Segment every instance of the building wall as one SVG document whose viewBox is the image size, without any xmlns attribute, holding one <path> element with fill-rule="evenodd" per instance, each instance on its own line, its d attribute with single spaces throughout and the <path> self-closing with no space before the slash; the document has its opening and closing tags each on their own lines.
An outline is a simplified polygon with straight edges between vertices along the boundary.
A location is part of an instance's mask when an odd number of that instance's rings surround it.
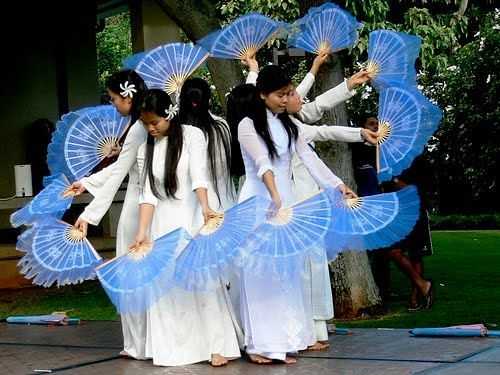
<svg viewBox="0 0 500 375">
<path fill-rule="evenodd" d="M 29 125 L 37 119 L 46 118 L 55 123 L 61 114 L 68 110 L 99 103 L 97 76 L 95 29 L 96 9 L 93 1 L 79 2 L 79 10 L 76 14 L 73 2 L 56 2 L 20 2 L 12 4 L 13 9 L 3 13 L 0 20 L 0 35 L 2 47 L 2 73 L 0 73 L 0 135 L 0 153 L 1 157 L 0 172 L 0 197 L 15 195 L 14 165 L 27 163 L 27 138 Z M 5 217 L 8 213 L 0 211 L 0 226 L 5 227 Z"/>
<path fill-rule="evenodd" d="M 181 40 L 180 28 L 171 20 L 154 0 L 142 0 L 140 1 L 131 1 L 129 5 L 130 6 L 132 29 L 132 40 L 134 52 L 145 51 L 156 47 L 160 45 L 172 42 L 177 42 Z"/>
</svg>

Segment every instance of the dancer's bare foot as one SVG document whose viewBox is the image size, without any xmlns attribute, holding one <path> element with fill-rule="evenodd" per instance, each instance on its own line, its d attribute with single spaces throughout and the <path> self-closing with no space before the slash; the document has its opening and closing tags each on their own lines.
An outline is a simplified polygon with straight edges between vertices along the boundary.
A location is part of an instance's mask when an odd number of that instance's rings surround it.
<svg viewBox="0 0 500 375">
<path fill-rule="evenodd" d="M 297 359 L 293 357 L 287 356 L 286 356 L 285 360 L 283 362 L 286 364 L 293 364 L 297 363 Z"/>
<path fill-rule="evenodd" d="M 251 362 L 258 364 L 271 364 L 272 362 L 272 360 L 268 358 L 255 354 L 248 354 L 248 356 Z"/>
<path fill-rule="evenodd" d="M 329 344 L 328 342 L 324 342 L 318 341 L 312 345 L 307 347 L 306 351 L 321 351 L 326 350 L 329 348 Z"/>
<path fill-rule="evenodd" d="M 121 357 L 128 358 L 134 358 L 132 357 L 124 350 L 123 350 L 119 352 L 119 354 Z"/>
<path fill-rule="evenodd" d="M 211 356 L 211 360 L 210 364 L 214 367 L 219 367 L 224 366 L 228 364 L 228 360 L 224 357 L 219 354 L 212 354 Z"/>
</svg>

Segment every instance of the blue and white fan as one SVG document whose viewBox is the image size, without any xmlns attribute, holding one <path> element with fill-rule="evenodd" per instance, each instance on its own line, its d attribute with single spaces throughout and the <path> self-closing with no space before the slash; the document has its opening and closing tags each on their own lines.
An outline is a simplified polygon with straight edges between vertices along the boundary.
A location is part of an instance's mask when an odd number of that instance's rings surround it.
<svg viewBox="0 0 500 375">
<path fill-rule="evenodd" d="M 85 176 L 103 160 L 110 155 L 129 125 L 131 118 L 122 116 L 112 105 L 104 105 L 83 110 L 66 115 L 63 122 L 59 124 L 48 151 L 48 161 L 51 174 L 63 173 L 71 181 L 78 180 Z"/>
<path fill-rule="evenodd" d="M 438 127 L 442 117 L 442 111 L 414 87 L 393 84 L 394 85 L 381 91 L 379 98 L 378 123 L 377 164 L 378 178 L 380 182 L 388 181 L 394 176 L 398 176 L 411 165 L 414 159 L 422 153 L 427 142 Z"/>
<path fill-rule="evenodd" d="M 303 263 L 299 260 L 311 250 L 321 244 L 330 226 L 332 211 L 331 203 L 327 194 L 323 191 L 288 208 L 282 208 L 257 227 L 248 237 L 242 247 L 241 265 L 251 272 L 268 273 L 273 273 L 276 278 L 289 277 L 301 272 Z"/>
<path fill-rule="evenodd" d="M 76 120 L 84 113 L 97 107 L 88 107 L 75 111 L 73 111 L 63 115 L 60 120 L 56 124 L 56 129 L 52 136 L 51 142 L 48 147 L 47 162 L 51 175 L 44 177 L 43 182 L 44 186 L 48 186 L 54 179 L 58 179 L 61 174 L 66 176 L 72 182 L 74 180 L 71 172 L 67 165 L 64 154 L 64 144 L 68 131 Z"/>
<path fill-rule="evenodd" d="M 51 216 L 60 219 L 64 213 L 72 204 L 74 193 L 69 190 L 70 184 L 69 180 L 64 175 L 60 175 L 56 180 L 56 178 L 29 202 L 27 205 L 13 213 L 10 217 L 11 225 L 16 228 L 22 225 L 30 224 L 39 219 L 42 219 L 47 216 Z"/>
<path fill-rule="evenodd" d="M 335 259 L 339 252 L 346 250 L 371 250 L 389 246 L 403 239 L 410 233 L 419 217 L 419 211 L 420 201 L 417 190 L 413 185 L 396 192 L 345 199 L 340 191 L 328 189 L 327 191 L 332 201 L 333 213 L 330 227 L 325 239 L 328 258 Z"/>
<path fill-rule="evenodd" d="M 240 17 L 235 20 L 230 24 L 221 29 L 211 33 L 196 42 L 208 51 L 212 57 L 228 59 L 241 59 L 255 55 L 258 50 L 270 40 L 275 37 L 283 30 L 285 25 L 283 22 L 275 21 L 270 18 L 258 13 L 253 12 Z"/>
<path fill-rule="evenodd" d="M 345 10 L 332 3 L 326 3 L 318 7 L 311 8 L 305 16 L 294 23 L 290 30 L 288 40 L 288 46 L 304 49 L 305 51 L 317 54 L 325 53 L 332 53 L 344 49 L 353 47 L 356 43 L 358 39 L 358 30 L 362 27 L 361 23 L 357 21 L 355 17 Z"/>
<path fill-rule="evenodd" d="M 96 268 L 97 275 L 105 291 L 119 313 L 141 313 L 145 311 L 174 286 L 175 259 L 188 243 L 190 236 L 184 229 L 179 228 L 155 240 L 151 245 L 136 249 L 125 254 L 114 258 Z"/>
<path fill-rule="evenodd" d="M 131 55 L 127 56 L 122 62 L 122 66 L 124 70 L 125 69 L 135 70 L 139 62 L 143 59 L 147 52 L 146 50 L 145 52 L 141 52 Z"/>
<path fill-rule="evenodd" d="M 17 238 L 16 246 L 16 250 L 17 250 L 24 253 L 30 252 L 32 249 L 32 242 L 34 233 L 37 229 L 37 221 L 30 226 L 25 229 Z"/>
<path fill-rule="evenodd" d="M 190 242 L 177 259 L 176 272 L 175 276 L 178 284 L 188 290 L 204 290 L 212 287 L 217 284 L 224 271 L 232 264 L 240 252 L 240 246 L 249 234 L 265 219 L 267 210 L 271 204 L 269 200 L 255 196 L 232 207 L 219 216 L 211 219 L 203 226 L 199 232 Z"/>
<path fill-rule="evenodd" d="M 416 77 L 415 62 L 419 55 L 421 44 L 421 38 L 409 34 L 387 30 L 377 30 L 371 32 L 369 36 L 368 47 L 368 60 L 366 69 L 370 74 L 373 85 L 379 90 L 385 87 L 388 87 L 394 83 L 400 83 L 412 86 L 416 86 Z"/>
<path fill-rule="evenodd" d="M 179 43 L 172 43 L 163 45 L 145 53 L 134 69 L 144 79 L 146 86 L 150 89 L 160 89 L 165 91 L 169 94 L 179 92 L 184 82 L 205 60 L 208 56 L 208 52 L 202 48 L 191 44 Z"/>
<path fill-rule="evenodd" d="M 18 247 L 24 247 L 27 251 L 18 264 L 21 268 L 21 272 L 27 279 L 33 279 L 34 284 L 49 287 L 55 283 L 59 286 L 80 283 L 86 280 L 95 278 L 95 267 L 101 263 L 102 259 L 90 243 L 77 228 L 54 218 L 47 218 L 41 222 L 37 222 L 31 230 L 22 238 L 22 243 Z"/>
</svg>

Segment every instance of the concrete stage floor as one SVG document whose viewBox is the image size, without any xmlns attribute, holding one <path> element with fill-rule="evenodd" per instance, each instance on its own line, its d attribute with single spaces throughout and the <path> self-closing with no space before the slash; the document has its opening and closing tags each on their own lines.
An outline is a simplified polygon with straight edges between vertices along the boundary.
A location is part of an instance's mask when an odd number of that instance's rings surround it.
<svg viewBox="0 0 500 375">
<path fill-rule="evenodd" d="M 259 375 L 322 375 L 391 375 L 410 374 L 431 375 L 436 374 L 449 375 L 500 375 L 500 339 L 488 338 L 413 338 L 404 330 L 356 329 L 348 336 L 330 336 L 331 349 L 327 352 L 301 353 L 297 365 L 254 365 L 242 359 L 230 362 L 227 367 L 214 369 L 207 364 L 199 364 L 182 367 L 166 368 L 153 366 L 151 361 L 139 361 L 120 358 L 117 353 L 121 350 L 121 328 L 119 322 L 83 322 L 80 326 L 54 327 L 0 324 L 0 374 L 41 374 L 39 370 L 60 374 L 132 375 L 183 374 L 189 375 L 209 374 L 225 375 L 232 374 Z"/>
</svg>

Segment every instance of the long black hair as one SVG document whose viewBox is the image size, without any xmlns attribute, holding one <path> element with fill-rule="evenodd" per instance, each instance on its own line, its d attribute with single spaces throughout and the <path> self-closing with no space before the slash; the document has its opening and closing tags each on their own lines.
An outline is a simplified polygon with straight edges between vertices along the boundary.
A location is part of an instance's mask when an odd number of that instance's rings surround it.
<svg viewBox="0 0 500 375">
<path fill-rule="evenodd" d="M 293 82 L 280 67 L 275 65 L 267 65 L 260 71 L 255 91 L 248 85 L 240 85 L 233 90 L 230 95 L 230 102 L 228 102 L 228 112 L 234 112 L 231 116 L 231 126 L 238 125 L 235 121 L 248 117 L 252 119 L 256 132 L 262 139 L 266 145 L 269 156 L 272 160 L 279 157 L 278 152 L 272 138 L 267 119 L 267 111 L 265 102 L 260 96 L 261 94 L 268 95 L 289 85 Z M 292 147 L 292 140 L 293 142 L 297 139 L 299 132 L 297 126 L 292 121 L 286 111 L 277 115 L 281 121 L 288 137 L 288 148 Z"/>
<path fill-rule="evenodd" d="M 215 192 L 221 204 L 217 177 L 225 172 L 217 169 L 225 165 L 230 171 L 231 167 L 231 137 L 230 130 L 222 120 L 218 120 L 213 117 L 209 111 L 211 94 L 210 88 L 207 82 L 200 78 L 192 78 L 185 81 L 181 89 L 179 103 L 180 103 L 179 120 L 182 124 L 191 125 L 198 128 L 203 131 L 208 141 L 208 154 L 210 173 Z M 232 193 L 234 190 L 229 188 L 231 182 L 229 176 L 226 182 L 227 190 Z"/>
<path fill-rule="evenodd" d="M 256 131 L 264 141 L 267 147 L 271 159 L 279 157 L 274 143 L 271 137 L 267 117 L 266 108 L 264 100 L 260 98 L 260 94 L 268 95 L 273 92 L 288 86 L 292 83 L 291 79 L 279 66 L 273 65 L 268 65 L 261 70 L 257 79 L 256 88 L 259 95 L 255 116 L 252 118 Z M 292 144 L 292 140 L 295 141 L 298 136 L 298 129 L 296 125 L 289 117 L 288 112 L 279 113 L 278 117 L 281 121 L 284 127 L 288 137 L 288 149 Z"/>
<path fill-rule="evenodd" d="M 165 194 L 167 198 L 175 198 L 175 194 L 178 188 L 178 182 L 176 173 L 183 146 L 183 130 L 177 115 L 170 120 L 170 125 L 168 129 L 168 145 L 165 160 L 164 184 Z M 146 91 L 140 110 L 142 113 L 147 112 L 153 113 L 161 117 L 166 117 L 166 112 L 172 104 L 172 102 L 168 94 L 162 90 L 156 89 Z M 159 199 L 164 199 L 156 186 L 153 171 L 153 162 L 155 143 L 154 137 L 148 134 L 146 147 L 145 166 L 142 176 L 143 187 L 147 177 L 153 193 Z"/>
<path fill-rule="evenodd" d="M 231 134 L 231 175 L 240 177 L 245 174 L 245 170 L 238 138 L 238 124 L 246 117 L 251 117 L 256 111 L 256 106 L 258 105 L 259 97 L 255 85 L 249 84 L 242 84 L 233 88 L 227 99 L 227 122 L 228 122 Z"/>
<path fill-rule="evenodd" d="M 106 84 L 106 88 L 116 94 L 126 98 L 120 93 L 124 90 L 119 85 L 124 85 L 127 81 L 129 85 L 134 85 L 137 92 L 133 93 L 131 110 L 130 114 L 131 118 L 131 124 L 133 124 L 139 119 L 140 115 L 140 110 L 143 98 L 147 89 L 143 79 L 133 70 L 126 69 L 113 74 L 107 79 Z"/>
</svg>

